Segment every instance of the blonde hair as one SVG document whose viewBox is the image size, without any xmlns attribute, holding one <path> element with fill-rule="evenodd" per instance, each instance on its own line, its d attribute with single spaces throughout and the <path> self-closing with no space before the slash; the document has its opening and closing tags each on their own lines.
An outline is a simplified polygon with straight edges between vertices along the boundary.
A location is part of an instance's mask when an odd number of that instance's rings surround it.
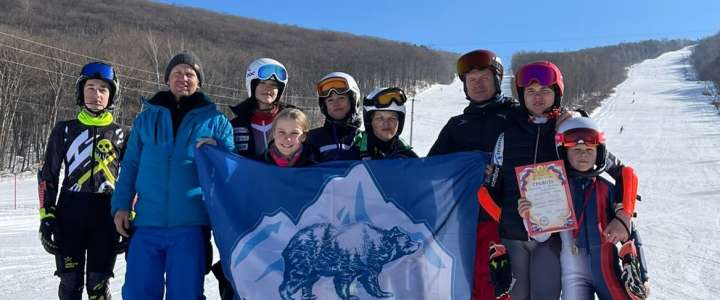
<svg viewBox="0 0 720 300">
<path fill-rule="evenodd" d="M 274 140 L 274 136 L 278 121 L 281 119 L 289 119 L 295 121 L 298 125 L 304 136 L 308 133 L 310 129 L 310 124 L 308 119 L 305 113 L 299 109 L 295 108 L 286 108 L 281 111 L 274 119 L 272 123 L 271 130 L 271 140 Z"/>
</svg>

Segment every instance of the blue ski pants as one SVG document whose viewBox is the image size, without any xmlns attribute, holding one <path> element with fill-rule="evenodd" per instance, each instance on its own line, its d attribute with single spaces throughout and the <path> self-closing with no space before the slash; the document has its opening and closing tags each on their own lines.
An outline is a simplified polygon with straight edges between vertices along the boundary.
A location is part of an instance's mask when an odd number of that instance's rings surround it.
<svg viewBox="0 0 720 300">
<path fill-rule="evenodd" d="M 122 289 L 123 299 L 163 299 L 164 292 L 167 299 L 205 299 L 203 294 L 205 262 L 205 250 L 202 226 L 191 226 L 189 227 L 136 227 L 132 235 L 127 255 L 127 267 L 124 285 Z"/>
</svg>

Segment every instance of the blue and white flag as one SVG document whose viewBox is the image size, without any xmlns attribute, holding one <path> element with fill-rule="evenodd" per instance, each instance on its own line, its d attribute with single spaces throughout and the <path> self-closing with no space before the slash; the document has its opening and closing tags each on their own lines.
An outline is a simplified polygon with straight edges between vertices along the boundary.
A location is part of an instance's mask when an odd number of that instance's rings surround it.
<svg viewBox="0 0 720 300">
<path fill-rule="evenodd" d="M 248 299 L 470 299 L 472 282 L 476 224 L 479 205 L 475 194 L 483 181 L 488 156 L 478 153 L 463 153 L 419 159 L 332 162 L 304 168 L 282 168 L 247 159 L 207 146 L 196 153 L 200 179 L 214 234 L 225 274 L 239 296 Z"/>
</svg>

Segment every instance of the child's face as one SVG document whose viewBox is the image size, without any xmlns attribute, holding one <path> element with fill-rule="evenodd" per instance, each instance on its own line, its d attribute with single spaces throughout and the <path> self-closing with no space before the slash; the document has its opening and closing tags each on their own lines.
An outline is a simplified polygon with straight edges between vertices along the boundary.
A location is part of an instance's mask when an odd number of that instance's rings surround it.
<svg viewBox="0 0 720 300">
<path fill-rule="evenodd" d="M 98 112 L 103 110 L 108 105 L 110 93 L 110 89 L 109 84 L 102 80 L 98 79 L 88 79 L 85 83 L 83 90 L 84 102 L 85 106 L 90 110 L 94 112 Z"/>
<path fill-rule="evenodd" d="M 597 146 L 589 146 L 585 144 L 579 144 L 572 147 L 567 148 L 567 152 L 568 160 L 570 164 L 574 169 L 578 171 L 583 172 L 588 171 L 594 167 L 597 156 Z"/>
<path fill-rule="evenodd" d="M 273 136 L 275 144 L 280 153 L 286 156 L 289 156 L 293 154 L 300 148 L 302 143 L 305 139 L 305 135 L 303 134 L 302 129 L 295 120 L 287 118 L 282 118 L 277 120 L 277 122 Z"/>
<path fill-rule="evenodd" d="M 399 122 L 398 113 L 394 111 L 375 111 L 372 115 L 371 124 L 373 132 L 376 137 L 382 141 L 386 142 L 392 139 L 397 134 L 399 126 Z"/>
<path fill-rule="evenodd" d="M 325 103 L 328 115 L 335 120 L 341 120 L 345 118 L 350 110 L 351 109 L 350 100 L 347 94 L 339 95 L 333 92 L 332 92 L 330 96 L 325 99 Z"/>
<path fill-rule="evenodd" d="M 265 105 L 271 105 L 276 99 L 278 95 L 279 91 L 279 85 L 276 81 L 272 80 L 261 80 L 257 85 L 255 89 L 255 97 L 257 100 Z"/>
</svg>

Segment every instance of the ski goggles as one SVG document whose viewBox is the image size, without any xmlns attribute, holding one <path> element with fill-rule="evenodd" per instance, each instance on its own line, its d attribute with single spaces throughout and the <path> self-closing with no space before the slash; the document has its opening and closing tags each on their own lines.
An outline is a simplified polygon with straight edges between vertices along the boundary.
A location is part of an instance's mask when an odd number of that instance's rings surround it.
<svg viewBox="0 0 720 300">
<path fill-rule="evenodd" d="M 336 94 L 341 95 L 348 93 L 350 91 L 350 87 L 348 83 L 344 78 L 336 77 L 332 77 L 324 80 L 317 84 L 317 92 L 319 97 L 329 97 L 332 91 L 336 93 Z"/>
<path fill-rule="evenodd" d="M 469 72 L 474 69 L 483 70 L 481 69 L 490 68 L 494 69 L 494 73 L 503 73 L 502 65 L 498 57 L 494 53 L 487 51 L 475 51 L 462 56 L 457 63 L 457 74 L 463 75 Z"/>
<path fill-rule="evenodd" d="M 364 106 L 373 106 L 377 108 L 386 108 L 390 106 L 393 102 L 400 106 L 404 105 L 407 100 L 407 98 L 403 91 L 399 88 L 391 88 L 383 91 L 379 93 L 370 99 L 365 99 Z"/>
<path fill-rule="evenodd" d="M 98 62 L 94 62 L 85 65 L 82 69 L 80 75 L 86 77 L 90 77 L 103 79 L 109 81 L 114 81 L 115 77 L 114 71 L 110 65 L 104 63 Z"/>
<path fill-rule="evenodd" d="M 519 70 L 515 76 L 516 85 L 523 88 L 530 86 L 533 82 L 537 82 L 539 84 L 543 86 L 550 86 L 558 83 L 558 75 L 555 69 L 547 65 L 541 64 L 531 64 L 523 67 Z"/>
<path fill-rule="evenodd" d="M 579 128 L 577 129 L 571 129 L 563 133 L 557 133 L 555 137 L 556 145 L 558 146 L 562 146 L 566 148 L 570 148 L 579 145 L 585 145 L 589 147 L 595 147 L 601 144 L 605 144 L 605 136 L 603 132 L 599 132 L 591 129 L 585 128 Z"/>
<path fill-rule="evenodd" d="M 258 70 L 258 78 L 262 80 L 267 80 L 274 76 L 278 80 L 284 82 L 288 79 L 287 73 L 286 69 L 280 66 L 271 64 L 261 66 Z"/>
</svg>

